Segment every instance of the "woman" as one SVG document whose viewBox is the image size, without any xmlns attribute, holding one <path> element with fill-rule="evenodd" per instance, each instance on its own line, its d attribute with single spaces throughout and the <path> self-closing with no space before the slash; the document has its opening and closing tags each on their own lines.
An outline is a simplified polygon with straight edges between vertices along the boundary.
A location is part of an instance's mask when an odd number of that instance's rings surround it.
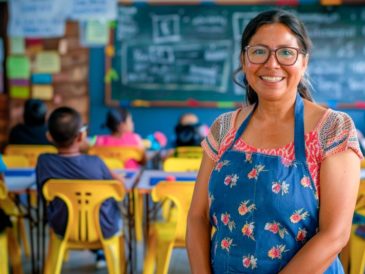
<svg viewBox="0 0 365 274">
<path fill-rule="evenodd" d="M 196 185 L 188 220 L 187 245 L 192 273 L 324 273 L 344 273 L 337 256 L 349 238 L 351 223 L 358 187 L 361 155 L 353 122 L 346 114 L 327 109 L 313 103 L 305 76 L 311 47 L 311 43 L 304 25 L 293 15 L 283 10 L 264 11 L 249 22 L 242 36 L 241 45 L 241 69 L 245 76 L 248 104 L 237 111 L 223 114 L 213 123 L 208 136 L 203 142 L 204 154 Z"/>
</svg>

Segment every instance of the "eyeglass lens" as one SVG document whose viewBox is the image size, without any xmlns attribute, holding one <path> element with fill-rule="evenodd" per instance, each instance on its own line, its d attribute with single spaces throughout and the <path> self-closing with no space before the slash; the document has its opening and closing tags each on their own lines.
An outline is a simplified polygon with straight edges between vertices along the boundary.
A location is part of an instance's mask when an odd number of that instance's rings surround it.
<svg viewBox="0 0 365 274">
<path fill-rule="evenodd" d="M 267 47 L 263 46 L 251 46 L 247 48 L 247 54 L 248 58 L 251 63 L 259 64 L 263 64 L 264 63 L 268 60 L 270 56 L 272 51 L 274 51 L 277 62 L 282 65 L 292 65 L 296 62 L 298 55 L 298 49 L 294 48 L 287 47 L 279 48 L 275 50 L 272 50 Z"/>
</svg>

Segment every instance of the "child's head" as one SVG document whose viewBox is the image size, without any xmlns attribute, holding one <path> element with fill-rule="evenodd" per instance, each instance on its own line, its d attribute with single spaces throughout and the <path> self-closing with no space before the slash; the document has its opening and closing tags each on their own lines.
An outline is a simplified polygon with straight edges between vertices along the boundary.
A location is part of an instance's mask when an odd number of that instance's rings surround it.
<svg viewBox="0 0 365 274">
<path fill-rule="evenodd" d="M 176 146 L 198 146 L 204 136 L 201 133 L 201 125 L 199 122 L 198 118 L 195 114 L 191 113 L 186 113 L 179 117 L 178 123 L 175 128 L 176 140 Z"/>
<path fill-rule="evenodd" d="M 53 142 L 57 147 L 64 148 L 70 147 L 78 137 L 82 136 L 83 127 L 81 115 L 75 110 L 69 107 L 61 107 L 54 110 L 51 114 L 48 120 L 48 130 Z"/>
<path fill-rule="evenodd" d="M 23 118 L 25 124 L 31 126 L 38 126 L 43 125 L 45 124 L 47 108 L 44 102 L 40 100 L 36 99 L 28 99 L 25 103 L 24 107 Z"/>
<path fill-rule="evenodd" d="M 129 113 L 127 109 L 123 108 L 118 108 L 120 109 L 112 109 L 108 111 L 106 119 L 105 125 L 112 133 L 116 133 L 133 132 L 134 130 L 134 125 L 131 114 Z"/>
<path fill-rule="evenodd" d="M 182 125 L 193 125 L 198 124 L 199 120 L 197 116 L 193 113 L 186 113 L 182 115 L 181 115 L 179 119 L 179 124 Z"/>
</svg>

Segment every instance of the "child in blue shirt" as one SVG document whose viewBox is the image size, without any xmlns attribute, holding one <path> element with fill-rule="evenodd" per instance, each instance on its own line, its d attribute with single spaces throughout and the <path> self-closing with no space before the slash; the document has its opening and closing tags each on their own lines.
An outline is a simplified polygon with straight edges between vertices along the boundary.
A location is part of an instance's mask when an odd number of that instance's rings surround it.
<svg viewBox="0 0 365 274">
<path fill-rule="evenodd" d="M 80 147 L 82 147 L 86 138 L 86 127 L 83 126 L 81 115 L 74 109 L 67 107 L 60 107 L 52 112 L 48 121 L 48 137 L 58 150 L 58 154 L 42 154 L 38 159 L 36 168 L 37 184 L 40 193 L 45 182 L 49 179 L 116 179 L 123 183 L 124 181 L 122 177 L 110 171 L 99 157 L 80 154 Z M 119 232 L 121 228 L 121 214 L 117 202 L 113 199 L 108 199 L 101 205 L 100 212 L 100 225 L 104 237 L 108 238 Z M 65 203 L 60 199 L 56 197 L 47 207 L 48 222 L 56 234 L 63 236 L 65 232 L 67 223 L 67 208 Z"/>
</svg>

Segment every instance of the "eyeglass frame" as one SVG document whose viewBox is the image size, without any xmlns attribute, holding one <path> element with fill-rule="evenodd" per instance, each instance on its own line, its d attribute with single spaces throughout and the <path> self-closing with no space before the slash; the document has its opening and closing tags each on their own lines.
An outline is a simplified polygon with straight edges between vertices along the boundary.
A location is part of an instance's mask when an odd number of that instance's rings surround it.
<svg viewBox="0 0 365 274">
<path fill-rule="evenodd" d="M 306 55 L 307 53 L 304 49 L 300 48 L 293 47 L 287 46 L 279 47 L 275 49 L 271 49 L 271 48 L 265 45 L 249 45 L 245 46 L 244 50 L 246 53 L 246 55 L 250 63 L 255 64 L 264 64 L 269 60 L 272 53 L 274 53 L 275 61 L 282 66 L 292 66 L 297 62 L 299 54 L 301 54 Z M 251 61 L 249 56 L 248 53 L 248 49 L 255 47 L 262 47 L 268 49 L 270 53 L 269 54 L 266 60 L 263 62 L 258 63 L 254 62 Z M 292 49 L 296 51 L 297 53 L 295 60 L 292 64 L 282 64 L 278 59 L 277 54 L 276 56 L 277 51 L 281 49 L 286 49 L 284 48 Z"/>
</svg>

